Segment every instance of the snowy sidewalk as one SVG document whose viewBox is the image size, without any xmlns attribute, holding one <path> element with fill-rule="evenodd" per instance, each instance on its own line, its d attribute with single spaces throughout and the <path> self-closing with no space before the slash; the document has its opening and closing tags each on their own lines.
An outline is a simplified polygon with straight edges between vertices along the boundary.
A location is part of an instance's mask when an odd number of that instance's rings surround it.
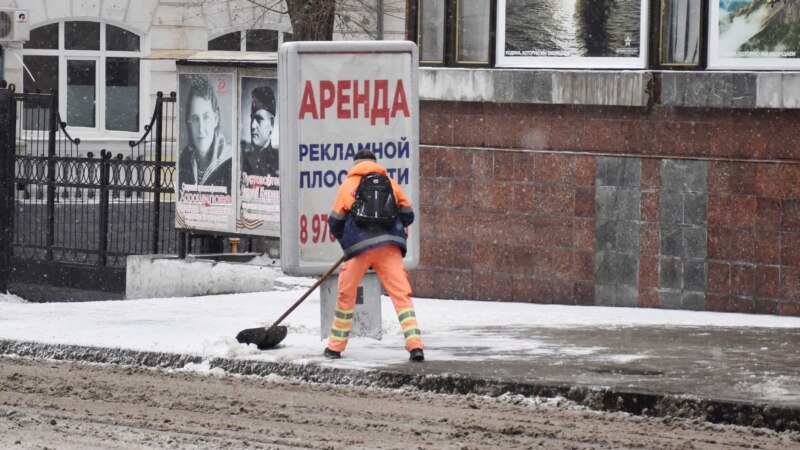
<svg viewBox="0 0 800 450">
<path fill-rule="evenodd" d="M 426 389 L 451 392 L 478 391 L 491 394 L 562 395 L 590 407 L 651 414 L 676 413 L 730 423 L 800 429 L 800 318 L 646 309 L 566 306 L 426 299 L 414 299 L 425 345 L 426 363 L 408 363 L 400 328 L 388 297 L 382 299 L 384 339 L 353 338 L 341 360 L 329 361 L 321 356 L 326 342 L 320 340 L 320 309 L 317 291 L 284 321 L 290 332 L 279 347 L 265 352 L 236 343 L 234 337 L 241 329 L 270 324 L 304 292 L 313 279 L 284 277 L 280 282 L 287 288 L 270 292 L 200 297 L 76 303 L 23 303 L 13 296 L 0 294 L 0 353 L 100 362 L 120 362 L 180 369 L 295 376 L 314 381 L 347 382 L 392 386 L 410 384 Z"/>
</svg>

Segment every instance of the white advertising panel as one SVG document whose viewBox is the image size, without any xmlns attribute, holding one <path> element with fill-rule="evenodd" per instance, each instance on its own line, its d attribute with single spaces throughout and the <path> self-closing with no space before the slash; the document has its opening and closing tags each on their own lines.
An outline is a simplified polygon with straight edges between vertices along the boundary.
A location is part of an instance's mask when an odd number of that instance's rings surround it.
<svg viewBox="0 0 800 450">
<path fill-rule="evenodd" d="M 588 1 L 584 0 L 497 0 L 497 17 L 496 58 L 498 67 L 573 68 L 644 68 L 646 64 L 648 4 L 647 0 Z"/>
<path fill-rule="evenodd" d="M 300 276 L 321 274 L 342 255 L 341 247 L 331 234 L 327 223 L 339 186 L 352 166 L 355 153 L 367 148 L 375 153 L 377 160 L 400 185 L 413 204 L 417 219 L 408 231 L 408 252 L 404 261 L 407 268 L 416 267 L 419 259 L 418 93 L 417 82 L 418 55 L 415 43 L 400 41 L 372 41 L 368 42 L 300 42 L 284 44 L 280 49 L 279 70 L 281 149 L 281 264 L 284 272 Z"/>
<path fill-rule="evenodd" d="M 708 64 L 709 68 L 729 69 L 800 69 L 800 31 L 798 27 L 798 17 L 800 17 L 800 2 L 793 0 L 710 0 L 709 5 L 709 53 Z"/>
<path fill-rule="evenodd" d="M 180 153 L 178 159 L 176 191 L 178 199 L 176 206 L 176 228 L 226 232 L 233 230 L 234 224 L 233 159 L 232 135 L 236 118 L 234 113 L 235 93 L 234 75 L 230 73 L 185 73 L 179 75 L 178 110 Z"/>
</svg>

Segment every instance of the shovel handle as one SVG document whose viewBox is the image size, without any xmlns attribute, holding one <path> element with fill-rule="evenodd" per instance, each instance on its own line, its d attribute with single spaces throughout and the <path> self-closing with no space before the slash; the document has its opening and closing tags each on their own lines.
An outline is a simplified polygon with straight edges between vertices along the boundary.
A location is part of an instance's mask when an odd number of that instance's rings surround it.
<svg viewBox="0 0 800 450">
<path fill-rule="evenodd" d="M 269 327 L 266 329 L 269 331 L 276 327 L 308 297 L 317 287 L 335 271 L 344 260 L 346 256 L 342 255 L 309 289 L 281 316 Z"/>
</svg>

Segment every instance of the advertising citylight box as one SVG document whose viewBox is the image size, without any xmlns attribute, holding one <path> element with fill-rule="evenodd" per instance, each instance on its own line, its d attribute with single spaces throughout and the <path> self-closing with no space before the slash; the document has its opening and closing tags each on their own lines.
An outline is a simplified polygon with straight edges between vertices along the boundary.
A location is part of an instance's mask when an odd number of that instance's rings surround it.
<svg viewBox="0 0 800 450">
<path fill-rule="evenodd" d="M 202 66 L 179 67 L 177 105 L 180 154 L 177 162 L 175 227 L 179 229 L 194 232 L 208 232 L 220 235 L 241 235 L 275 237 L 280 236 L 280 193 L 278 125 L 278 94 L 275 68 L 229 67 L 231 60 L 219 59 Z"/>
<path fill-rule="evenodd" d="M 496 66 L 501 67 L 561 68 L 645 68 L 647 59 L 648 0 L 589 1 L 581 0 L 497 0 Z"/>
<path fill-rule="evenodd" d="M 416 268 L 419 259 L 418 90 L 418 53 L 415 43 L 404 41 L 371 41 L 367 42 L 295 42 L 282 45 L 279 51 L 278 78 L 281 139 L 280 156 L 281 200 L 281 267 L 285 273 L 296 276 L 320 275 L 342 256 L 342 248 L 329 231 L 328 220 L 339 187 L 352 167 L 355 154 L 363 148 L 373 151 L 379 164 L 387 169 L 389 176 L 396 180 L 409 198 L 415 210 L 416 220 L 408 230 L 406 268 Z"/>
<path fill-rule="evenodd" d="M 709 4 L 709 39 L 708 68 L 729 69 L 800 69 L 800 32 L 798 28 L 798 17 L 800 17 L 800 2 L 793 0 L 711 0 Z"/>
</svg>

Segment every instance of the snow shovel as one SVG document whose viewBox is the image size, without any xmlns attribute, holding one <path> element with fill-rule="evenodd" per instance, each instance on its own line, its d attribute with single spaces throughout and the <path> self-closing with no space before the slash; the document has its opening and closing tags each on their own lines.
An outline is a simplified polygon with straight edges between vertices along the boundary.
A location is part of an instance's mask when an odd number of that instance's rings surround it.
<svg viewBox="0 0 800 450">
<path fill-rule="evenodd" d="M 304 301 L 326 278 L 332 274 L 345 259 L 344 254 L 281 316 L 269 327 L 261 327 L 246 329 L 241 331 L 237 334 L 236 338 L 239 343 L 254 344 L 261 350 L 265 350 L 273 348 L 279 344 L 287 335 L 288 330 L 286 326 L 279 326 L 280 323 Z"/>
</svg>

